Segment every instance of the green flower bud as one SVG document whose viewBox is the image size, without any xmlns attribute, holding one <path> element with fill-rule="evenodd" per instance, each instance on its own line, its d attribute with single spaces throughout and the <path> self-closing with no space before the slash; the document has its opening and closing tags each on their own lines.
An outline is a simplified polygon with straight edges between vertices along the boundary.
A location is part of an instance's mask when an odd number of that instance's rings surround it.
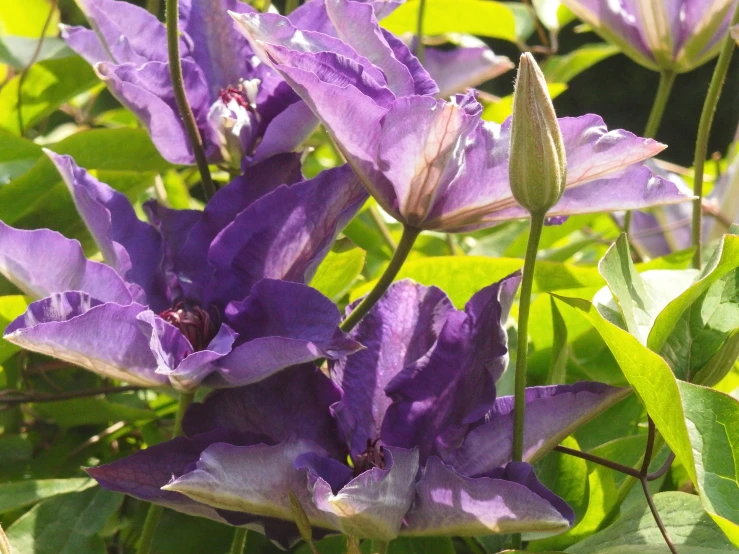
<svg viewBox="0 0 739 554">
<path fill-rule="evenodd" d="M 543 74 L 531 54 L 525 52 L 521 57 L 514 95 L 510 142 L 509 177 L 513 196 L 520 205 L 533 214 L 543 214 L 558 202 L 565 190 L 566 174 L 566 159 L 563 141 L 552 103 Z"/>
</svg>

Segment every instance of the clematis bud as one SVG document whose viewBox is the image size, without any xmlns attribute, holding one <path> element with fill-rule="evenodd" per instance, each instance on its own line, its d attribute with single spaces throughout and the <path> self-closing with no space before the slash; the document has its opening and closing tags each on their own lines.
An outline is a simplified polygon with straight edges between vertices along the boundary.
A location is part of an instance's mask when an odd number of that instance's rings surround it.
<svg viewBox="0 0 739 554">
<path fill-rule="evenodd" d="M 518 203 L 532 214 L 543 214 L 558 202 L 565 190 L 566 160 L 564 145 L 554 109 L 549 95 L 544 77 L 531 54 L 525 53 L 521 56 L 514 96 L 510 140 L 509 173 L 510 184 L 513 195 Z"/>
</svg>

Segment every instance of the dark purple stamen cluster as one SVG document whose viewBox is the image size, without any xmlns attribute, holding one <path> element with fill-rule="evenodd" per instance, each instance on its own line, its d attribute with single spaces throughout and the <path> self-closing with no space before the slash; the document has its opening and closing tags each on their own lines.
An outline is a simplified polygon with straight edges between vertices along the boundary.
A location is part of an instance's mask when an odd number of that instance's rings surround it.
<svg viewBox="0 0 739 554">
<path fill-rule="evenodd" d="M 379 439 L 372 440 L 368 439 L 366 450 L 352 460 L 354 467 L 354 472 L 353 473 L 355 477 L 373 468 L 385 469 L 385 458 L 383 446 L 379 444 Z"/>
<path fill-rule="evenodd" d="M 217 324 L 208 312 L 197 305 L 190 304 L 186 302 L 179 302 L 171 309 L 165 310 L 159 314 L 164 320 L 178 328 L 189 341 L 192 345 L 195 351 L 200 351 L 206 348 L 217 332 Z"/>
<path fill-rule="evenodd" d="M 229 100 L 234 100 L 242 107 L 248 110 L 251 110 L 251 106 L 246 97 L 245 93 L 241 87 L 234 86 L 230 86 L 219 91 L 219 97 L 224 104 L 228 104 Z"/>
</svg>

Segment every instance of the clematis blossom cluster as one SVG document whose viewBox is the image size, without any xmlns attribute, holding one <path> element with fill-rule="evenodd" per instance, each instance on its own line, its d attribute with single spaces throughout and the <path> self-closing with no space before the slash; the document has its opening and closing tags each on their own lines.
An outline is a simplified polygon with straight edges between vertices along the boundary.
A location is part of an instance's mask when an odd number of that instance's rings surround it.
<svg viewBox="0 0 739 554">
<path fill-rule="evenodd" d="M 347 166 L 327 171 L 312 180 L 302 180 L 298 156 L 290 154 L 275 157 L 250 169 L 216 194 L 204 211 L 168 209 L 150 201 L 146 206 L 151 223 L 139 220 L 127 198 L 78 167 L 71 158 L 48 152 L 69 187 L 81 216 L 108 264 L 86 259 L 79 243 L 48 230 L 21 231 L 0 223 L 0 272 L 36 301 L 6 329 L 4 338 L 24 348 L 60 358 L 108 377 L 146 386 L 172 385 L 186 391 L 204 382 L 211 386 L 234 386 L 256 381 L 286 367 L 315 359 L 340 357 L 361 348 L 338 329 L 340 313 L 331 301 L 306 284 L 338 233 L 366 200 L 366 195 Z"/>
<path fill-rule="evenodd" d="M 328 13 L 343 23 L 338 37 L 363 36 L 359 50 L 346 42 L 327 39 L 325 34 L 296 29 L 288 19 L 275 14 L 231 14 L 259 56 L 274 67 L 313 110 L 362 182 L 386 212 L 409 227 L 450 232 L 468 231 L 527 216 L 527 211 L 517 204 L 510 190 L 508 174 L 510 119 L 501 125 L 481 120 L 482 108 L 472 91 L 448 101 L 434 98 L 433 80 L 419 64 L 402 64 L 390 51 L 395 43 L 380 29 L 369 5 L 344 0 L 325 0 Z M 676 185 L 653 174 L 642 162 L 658 153 L 666 146 L 622 130 L 608 131 L 601 117 L 591 115 L 559 119 L 567 158 L 566 189 L 560 201 L 549 212 L 550 217 L 684 202 L 688 197 Z"/>
<path fill-rule="evenodd" d="M 397 282 L 349 336 L 367 348 L 332 363 L 328 376 L 309 364 L 294 367 L 253 385 L 214 392 L 203 403 L 190 406 L 183 423 L 186 436 L 152 447 L 124 459 L 87 470 L 102 486 L 189 513 L 202 515 L 237 525 L 260 526 L 274 539 L 288 545 L 296 536 L 292 503 L 297 502 L 317 533 L 338 532 L 355 537 L 388 541 L 398 536 L 463 535 L 522 532 L 531 539 L 566 530 L 574 516 L 567 505 L 537 480 L 528 462 L 511 463 L 512 397 L 496 397 L 495 383 L 507 366 L 508 356 L 504 324 L 521 277 L 515 274 L 474 294 L 463 310 L 456 310 L 442 290 L 406 281 Z M 629 391 L 595 383 L 533 388 L 527 390 L 528 418 L 524 460 L 533 462 L 576 427 L 624 397 Z"/>
</svg>

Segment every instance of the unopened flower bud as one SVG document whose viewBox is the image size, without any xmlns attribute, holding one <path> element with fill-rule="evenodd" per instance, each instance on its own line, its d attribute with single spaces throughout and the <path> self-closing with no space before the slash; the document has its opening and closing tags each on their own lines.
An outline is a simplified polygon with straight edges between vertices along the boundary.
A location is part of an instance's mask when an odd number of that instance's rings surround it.
<svg viewBox="0 0 739 554">
<path fill-rule="evenodd" d="M 526 53 L 521 56 L 513 102 L 513 109 L 510 144 L 509 177 L 513 196 L 519 204 L 533 214 L 543 214 L 557 203 L 564 192 L 566 179 L 566 159 L 563 141 L 556 116 L 544 77 L 531 54 Z"/>
</svg>

